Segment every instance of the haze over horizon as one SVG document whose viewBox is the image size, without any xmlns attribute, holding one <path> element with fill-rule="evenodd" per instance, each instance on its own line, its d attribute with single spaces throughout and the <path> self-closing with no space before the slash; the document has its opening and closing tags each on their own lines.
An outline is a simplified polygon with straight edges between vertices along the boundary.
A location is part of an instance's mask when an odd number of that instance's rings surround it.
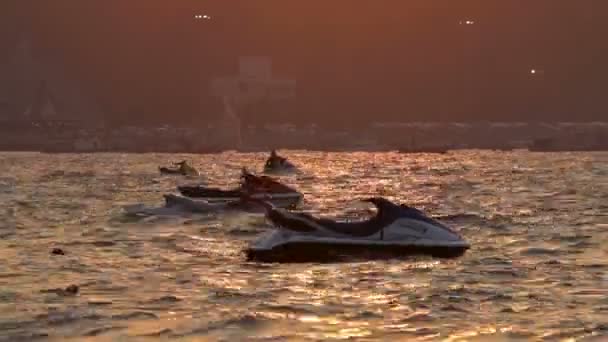
<svg viewBox="0 0 608 342">
<path fill-rule="evenodd" d="M 456 2 L 420 1 L 387 1 L 380 4 L 363 1 L 311 1 L 294 3 L 278 1 L 148 1 L 59 1 L 34 3 L 6 2 L 0 36 L 0 65 L 5 64 L 21 40 L 26 39 L 36 48 L 37 56 L 52 68 L 58 65 L 100 103 L 108 121 L 175 123 L 208 120 L 222 111 L 221 102 L 208 91 L 214 79 L 236 74 L 240 56 L 264 56 L 272 62 L 272 75 L 297 82 L 296 97 L 275 103 L 261 103 L 242 108 L 239 113 L 249 122 L 282 122 L 336 124 L 346 121 L 354 125 L 377 121 L 605 121 L 608 103 L 603 92 L 608 79 L 606 34 L 608 30 L 608 2 L 599 0 L 569 1 L 462 1 Z"/>
</svg>

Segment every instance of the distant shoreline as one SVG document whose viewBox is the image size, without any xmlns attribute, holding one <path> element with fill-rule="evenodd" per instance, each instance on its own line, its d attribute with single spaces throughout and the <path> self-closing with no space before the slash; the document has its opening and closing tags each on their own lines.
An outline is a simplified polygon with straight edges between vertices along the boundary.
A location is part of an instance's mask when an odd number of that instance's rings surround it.
<svg viewBox="0 0 608 342">
<path fill-rule="evenodd" d="M 388 153 L 409 154 L 413 155 L 420 154 L 429 154 L 440 155 L 463 151 L 479 151 L 510 152 L 523 151 L 533 153 L 591 153 L 608 152 L 608 148 L 602 148 L 580 149 L 573 148 L 538 150 L 527 148 L 501 149 L 497 148 L 474 148 L 476 147 L 450 149 L 444 152 L 428 151 L 420 150 L 411 152 L 407 151 L 400 151 L 397 149 L 355 149 L 333 148 L 320 149 L 296 148 L 285 148 L 277 147 L 276 149 L 284 151 L 298 151 L 328 153 Z M 185 154 L 206 155 L 228 153 L 250 154 L 259 153 L 268 153 L 271 149 L 250 149 L 244 150 L 230 149 L 211 151 L 173 150 L 174 151 L 158 150 L 135 151 L 133 150 L 91 150 L 84 151 L 72 150 L 60 150 L 50 151 L 30 149 L 0 149 L 0 153 L 29 153 L 52 154 Z"/>
<path fill-rule="evenodd" d="M 0 151 L 25 151 L 55 153 L 110 152 L 125 153 L 184 153 L 211 154 L 229 151 L 252 152 L 267 152 L 273 149 L 302 150 L 334 152 L 380 152 L 397 151 L 405 153 L 444 153 L 450 150 L 473 149 L 508 151 L 522 149 L 540 152 L 608 151 L 608 123 L 502 123 L 498 122 L 472 123 L 395 122 L 391 123 L 375 123 L 364 129 L 335 128 L 331 129 L 313 126 L 301 127 L 290 125 L 250 126 L 236 131 L 228 127 L 187 128 L 166 126 L 158 127 L 108 127 L 86 128 L 59 125 L 33 126 L 29 128 L 5 127 L 0 128 Z"/>
</svg>

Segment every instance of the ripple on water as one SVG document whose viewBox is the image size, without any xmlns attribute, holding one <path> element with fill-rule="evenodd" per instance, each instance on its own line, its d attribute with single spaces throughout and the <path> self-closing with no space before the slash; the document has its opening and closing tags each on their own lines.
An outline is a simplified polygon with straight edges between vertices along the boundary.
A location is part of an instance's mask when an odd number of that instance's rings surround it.
<svg viewBox="0 0 608 342">
<path fill-rule="evenodd" d="M 116 340 L 142 337 L 210 340 L 283 339 L 456 340 L 504 340 L 606 338 L 608 250 L 602 247 L 608 236 L 605 210 L 608 191 L 606 154 L 578 154 L 466 151 L 446 155 L 381 153 L 320 153 L 289 150 L 290 159 L 301 166 L 302 174 L 280 178 L 306 194 L 302 209 L 314 215 L 356 217 L 368 215 L 368 207 L 355 203 L 353 199 L 380 194 L 424 209 L 456 229 L 472 243 L 472 249 L 461 258 L 447 262 L 425 258 L 333 264 L 261 265 L 245 262 L 241 250 L 260 233 L 270 228 L 261 215 L 221 215 L 130 218 L 124 215 L 123 206 L 138 203 L 154 206 L 162 202 L 161 194 L 175 191 L 175 185 L 200 181 L 158 175 L 156 167 L 178 159 L 188 159 L 205 174 L 201 182 L 223 187 L 236 186 L 241 166 L 260 171 L 265 155 L 233 153 L 210 155 L 118 154 L 0 154 L 0 175 L 12 175 L 0 177 L 0 249 L 0 311 L 7 313 L 0 319 L 1 341 L 83 337 L 93 340 Z M 41 293 L 43 289 L 64 288 L 73 283 L 81 288 L 76 297 Z M 57 246 L 67 251 L 64 256 L 53 256 L 48 253 Z"/>
</svg>

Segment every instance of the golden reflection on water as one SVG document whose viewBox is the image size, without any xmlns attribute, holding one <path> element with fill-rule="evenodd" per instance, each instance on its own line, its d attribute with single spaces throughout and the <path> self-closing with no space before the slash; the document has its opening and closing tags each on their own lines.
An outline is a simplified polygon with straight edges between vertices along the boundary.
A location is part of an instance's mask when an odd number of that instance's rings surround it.
<svg viewBox="0 0 608 342">
<path fill-rule="evenodd" d="M 608 200 L 608 157 L 604 154 L 547 154 L 469 151 L 438 155 L 407 155 L 395 153 L 315 153 L 290 150 L 287 154 L 303 171 L 281 179 L 306 194 L 302 209 L 316 215 L 354 218 L 370 215 L 369 207 L 356 203 L 356 199 L 380 194 L 442 217 L 473 244 L 466 256 L 455 260 L 434 260 L 426 257 L 397 260 L 334 264 L 262 265 L 245 262 L 240 250 L 268 227 L 259 216 L 148 218 L 137 222 L 122 216 L 122 206 L 135 203 L 160 204 L 163 193 L 175 191 L 176 184 L 196 181 L 159 176 L 156 168 L 172 159 L 189 159 L 203 172 L 210 185 L 232 187 L 236 182 L 242 165 L 260 166 L 266 155 L 229 153 L 218 155 L 84 155 L 0 154 L 0 174 L 11 179 L 11 188 L 0 187 L 0 237 L 0 331 L 9 337 L 28 339 L 29 334 L 47 334 L 60 341 L 75 338 L 94 341 L 175 339 L 183 341 L 269 339 L 283 340 L 322 339 L 449 341 L 565 340 L 606 335 L 608 323 L 608 263 L 606 211 Z M 79 284 L 80 294 L 68 298 L 39 291 Z M 49 251 L 56 246 L 66 250 L 66 256 L 49 256 Z"/>
<path fill-rule="evenodd" d="M 480 337 L 487 337 L 483 340 L 487 341 L 496 340 L 498 338 L 489 336 L 494 334 L 499 330 L 493 326 L 484 326 L 486 327 L 481 327 L 475 330 L 466 331 L 451 335 L 442 341 L 449 342 L 462 342 L 469 341 L 473 338 Z M 503 333 L 510 331 L 510 328 L 500 328 L 500 332 Z M 475 339 L 475 341 L 480 341 L 480 339 Z"/>
</svg>

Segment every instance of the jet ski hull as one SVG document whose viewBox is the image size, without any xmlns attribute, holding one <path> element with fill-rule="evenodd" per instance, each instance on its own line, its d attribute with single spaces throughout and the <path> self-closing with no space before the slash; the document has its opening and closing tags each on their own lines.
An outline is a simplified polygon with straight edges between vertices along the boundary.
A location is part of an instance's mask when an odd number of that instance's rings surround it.
<svg viewBox="0 0 608 342">
<path fill-rule="evenodd" d="M 195 177 L 199 176 L 199 173 L 195 171 L 189 172 L 184 172 L 180 170 L 171 169 L 163 167 L 159 167 L 159 171 L 161 175 L 175 175 L 191 177 Z"/>
<path fill-rule="evenodd" d="M 241 199 L 241 192 L 238 190 L 224 190 L 215 188 L 193 187 L 181 186 L 183 187 L 177 187 L 181 194 L 188 197 L 203 199 L 211 203 L 221 203 L 237 201 Z M 250 197 L 267 201 L 279 208 L 295 208 L 303 198 L 303 194 L 296 192 L 292 192 L 288 193 L 256 193 Z"/>
<path fill-rule="evenodd" d="M 291 193 L 287 194 L 255 194 L 250 197 L 257 199 L 262 199 L 270 203 L 278 208 L 292 209 L 296 207 L 301 201 L 303 197 L 300 193 Z M 211 203 L 225 202 L 229 202 L 239 200 L 240 196 L 239 198 L 204 198 Z"/>
<path fill-rule="evenodd" d="M 261 193 L 250 196 L 253 198 L 263 200 L 270 203 L 278 208 L 292 209 L 296 208 L 301 201 L 303 197 L 301 193 L 275 194 L 271 194 Z M 219 199 L 207 198 L 207 200 L 213 203 L 217 201 L 223 201 L 238 200 L 238 198 L 232 199 Z"/>
<path fill-rule="evenodd" d="M 263 211 L 263 208 L 252 202 L 242 202 L 239 200 L 236 201 L 212 202 L 200 199 L 194 199 L 177 195 L 169 194 L 164 195 L 165 203 L 164 207 L 147 207 L 142 204 L 130 205 L 124 207 L 125 213 L 129 216 L 178 216 L 194 214 L 211 214 L 240 211 L 241 212 L 258 213 Z"/>
<path fill-rule="evenodd" d="M 216 198 L 220 199 L 229 198 L 234 199 L 240 197 L 241 193 L 240 189 L 226 190 L 215 188 L 210 188 L 199 186 L 179 186 L 178 190 L 182 195 L 193 198 Z"/>
<path fill-rule="evenodd" d="M 124 207 L 125 213 L 130 216 L 180 216 L 184 214 L 203 214 L 215 212 L 225 209 L 223 205 L 209 203 L 205 201 L 197 200 L 171 194 L 168 194 L 164 196 L 165 198 L 165 205 L 161 207 L 148 207 L 142 204 L 129 205 Z"/>
<path fill-rule="evenodd" d="M 219 211 L 225 209 L 224 205 L 219 203 L 211 203 L 207 201 L 198 199 L 193 199 L 186 197 L 179 196 L 171 194 L 164 195 L 165 199 L 165 206 L 169 208 L 173 207 L 177 207 L 186 212 L 197 213 L 206 213 Z"/>
<path fill-rule="evenodd" d="M 360 259 L 367 260 L 390 259 L 401 258 L 419 255 L 424 255 L 439 258 L 456 258 L 462 256 L 469 249 L 469 245 L 456 245 L 448 246 L 405 244 L 381 243 L 372 244 L 368 243 L 351 243 L 340 241 L 315 242 L 310 241 L 293 241 L 275 247 L 271 249 L 262 249 L 250 248 L 245 251 L 247 260 L 266 263 L 329 262 L 342 262 Z"/>
<path fill-rule="evenodd" d="M 298 168 L 294 165 L 288 162 L 284 164 L 279 166 L 273 166 L 275 167 L 269 166 L 265 166 L 264 169 L 264 173 L 271 174 L 294 173 L 293 172 L 298 172 Z"/>
<path fill-rule="evenodd" d="M 159 171 L 161 174 L 170 175 L 185 175 L 179 170 L 170 169 L 165 167 L 161 167 L 160 166 Z"/>
</svg>

